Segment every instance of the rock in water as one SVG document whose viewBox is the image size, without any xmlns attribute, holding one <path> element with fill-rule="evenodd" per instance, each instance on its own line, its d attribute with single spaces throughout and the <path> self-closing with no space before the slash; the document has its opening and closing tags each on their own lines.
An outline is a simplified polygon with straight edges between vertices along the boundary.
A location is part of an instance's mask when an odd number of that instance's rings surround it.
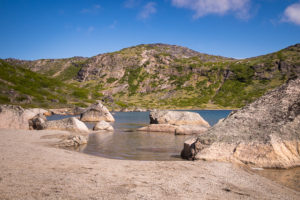
<svg viewBox="0 0 300 200">
<path fill-rule="evenodd" d="M 97 122 L 103 120 L 109 122 L 113 122 L 115 121 L 114 118 L 109 111 L 104 105 L 103 106 L 99 100 L 98 102 L 92 105 L 85 110 L 81 115 L 80 119 L 81 121 L 90 122 Z"/>
<path fill-rule="evenodd" d="M 114 129 L 109 123 L 104 121 L 101 121 L 97 123 L 96 124 L 93 129 L 94 130 L 96 131 L 101 130 L 113 131 Z"/>
<path fill-rule="evenodd" d="M 62 147 L 77 147 L 84 144 L 87 144 L 88 141 L 87 136 L 77 135 L 69 135 L 67 138 L 63 139 L 59 142 L 59 146 Z"/>
<path fill-rule="evenodd" d="M 208 122 L 203 119 L 199 114 L 194 112 L 176 111 L 153 111 L 151 112 L 150 113 L 150 124 L 161 124 L 180 125 L 202 125 L 208 127 L 210 126 Z"/>
<path fill-rule="evenodd" d="M 59 120 L 47 121 L 44 126 L 44 129 L 53 130 L 64 130 L 72 132 L 85 132 L 85 133 L 89 132 L 89 131 L 86 125 L 82 122 L 76 118 L 74 117 L 70 117 L 72 118 L 67 118 Z"/>
<path fill-rule="evenodd" d="M 287 168 L 300 166 L 300 78 L 292 80 L 278 88 L 275 89 L 261 97 L 254 102 L 235 112 L 231 113 L 228 117 L 211 128 L 205 133 L 189 140 L 184 145 L 182 152 L 182 157 L 189 159 L 217 160 L 248 164 L 259 167 L 270 168 Z"/>
<path fill-rule="evenodd" d="M 202 118 L 198 113 L 191 112 L 175 111 L 154 111 L 150 112 L 150 125 L 138 129 L 139 131 L 156 132 L 160 132 L 173 133 L 177 135 L 182 135 L 199 134 L 204 132 L 210 127 L 209 123 Z"/>
</svg>

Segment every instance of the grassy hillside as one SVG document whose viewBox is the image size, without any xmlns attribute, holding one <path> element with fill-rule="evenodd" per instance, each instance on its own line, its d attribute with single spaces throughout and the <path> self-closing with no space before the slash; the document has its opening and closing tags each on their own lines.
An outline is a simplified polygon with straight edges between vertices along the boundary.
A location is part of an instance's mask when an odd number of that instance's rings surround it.
<svg viewBox="0 0 300 200">
<path fill-rule="evenodd" d="M 66 84 L 59 80 L 54 78 L 50 78 L 19 66 L 13 66 L 2 60 L 0 60 L 0 104 L 16 104 L 21 105 L 27 107 L 43 107 L 45 108 L 64 107 L 72 105 L 87 105 L 84 103 L 91 103 L 95 101 L 87 99 L 89 93 L 87 89 L 81 88 L 75 85 Z"/>
<path fill-rule="evenodd" d="M 45 60 L 29 61 L 8 60 L 12 65 L 26 68 L 39 73 L 43 77 L 49 77 L 49 80 L 55 79 L 68 95 L 62 102 L 67 103 L 84 102 L 88 103 L 97 99 L 103 99 L 109 105 L 115 108 L 126 108 L 130 107 L 183 109 L 210 108 L 239 108 L 261 96 L 267 91 L 280 85 L 290 78 L 300 75 L 300 45 L 295 45 L 271 54 L 252 58 L 239 60 L 204 54 L 186 48 L 173 45 L 156 44 L 140 45 L 115 52 L 99 55 L 89 58 L 82 58 L 78 57 L 58 60 L 49 59 Z M 47 88 L 50 93 L 57 94 L 51 91 L 55 88 Z M 8 95 L 2 95 L 4 99 Z"/>
</svg>

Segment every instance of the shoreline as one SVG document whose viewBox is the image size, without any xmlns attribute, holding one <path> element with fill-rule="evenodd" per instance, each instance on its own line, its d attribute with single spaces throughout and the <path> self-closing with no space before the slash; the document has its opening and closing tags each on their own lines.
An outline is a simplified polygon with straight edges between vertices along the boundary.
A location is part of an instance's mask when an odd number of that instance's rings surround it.
<svg viewBox="0 0 300 200">
<path fill-rule="evenodd" d="M 10 130 L 0 129 L 0 160 L 0 167 L 1 171 L 0 180 L 0 199 L 124 199 L 208 199 L 297 199 L 300 193 L 254 173 L 248 172 L 229 163 L 199 161 L 195 162 L 187 161 L 147 161 L 117 160 L 88 155 L 74 151 L 52 147 L 59 141 L 58 136 L 67 133 L 62 131 L 44 131 Z"/>
</svg>

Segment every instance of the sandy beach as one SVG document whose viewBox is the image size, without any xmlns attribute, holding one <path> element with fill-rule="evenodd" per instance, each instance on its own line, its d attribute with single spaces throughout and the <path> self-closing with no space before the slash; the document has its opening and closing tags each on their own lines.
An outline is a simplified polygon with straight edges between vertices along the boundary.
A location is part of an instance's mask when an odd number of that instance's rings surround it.
<svg viewBox="0 0 300 200">
<path fill-rule="evenodd" d="M 117 160 L 98 157 L 54 147 L 53 145 L 59 141 L 58 136 L 66 133 L 61 131 L 42 131 L 2 130 L 0 132 L 0 196 L 0 200 L 13 199 L 107 199 L 299 199 L 300 193 L 284 186 L 228 163 L 197 161 L 141 161 Z"/>
</svg>

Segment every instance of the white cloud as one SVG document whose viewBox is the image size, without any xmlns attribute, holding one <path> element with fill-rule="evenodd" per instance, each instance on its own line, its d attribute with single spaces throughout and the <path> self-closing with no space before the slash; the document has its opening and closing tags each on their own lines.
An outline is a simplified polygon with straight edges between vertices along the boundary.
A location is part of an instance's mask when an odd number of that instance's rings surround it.
<svg viewBox="0 0 300 200">
<path fill-rule="evenodd" d="M 139 14 L 139 18 L 144 19 L 146 19 L 150 17 L 150 15 L 155 14 L 157 10 L 156 9 L 156 3 L 154 2 L 148 2 L 143 8 Z"/>
<path fill-rule="evenodd" d="M 99 4 L 95 4 L 97 5 L 94 5 L 90 8 L 85 8 L 80 11 L 80 13 L 85 14 L 89 14 L 87 13 L 93 14 L 97 14 L 99 10 L 101 7 Z"/>
<path fill-rule="evenodd" d="M 249 8 L 250 0 L 172 0 L 172 5 L 173 5 L 180 8 L 185 8 L 190 9 L 195 11 L 195 13 L 194 17 L 196 18 L 203 17 L 203 16 L 211 14 L 224 15 L 230 12 L 233 12 L 237 17 L 246 19 L 249 18 Z"/>
<path fill-rule="evenodd" d="M 300 2 L 293 4 L 289 6 L 285 9 L 284 14 L 282 21 L 289 22 L 291 22 L 295 24 L 300 25 Z"/>
</svg>

